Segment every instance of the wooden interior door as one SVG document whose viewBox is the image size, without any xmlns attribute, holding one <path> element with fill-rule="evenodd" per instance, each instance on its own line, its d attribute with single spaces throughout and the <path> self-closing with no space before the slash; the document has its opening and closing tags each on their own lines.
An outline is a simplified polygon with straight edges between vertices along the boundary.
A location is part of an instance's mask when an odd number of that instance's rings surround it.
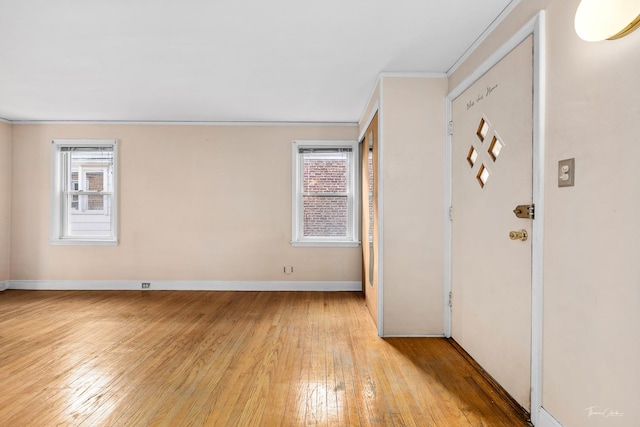
<svg viewBox="0 0 640 427">
<path fill-rule="evenodd" d="M 530 36 L 452 102 L 453 136 L 452 141 L 452 337 L 526 409 L 530 408 L 531 310 L 531 238 L 532 218 L 518 218 L 513 210 L 519 205 L 531 205 L 533 188 L 532 152 L 533 76 L 533 44 Z M 510 231 L 521 233 L 513 235 L 510 239 Z"/>
<path fill-rule="evenodd" d="M 377 179 L 378 175 L 378 114 L 376 113 L 366 131 L 361 150 L 362 192 L 362 227 L 363 279 L 362 289 L 365 296 L 367 306 L 376 325 L 378 324 L 378 245 L 378 205 L 377 201 L 378 193 Z"/>
</svg>

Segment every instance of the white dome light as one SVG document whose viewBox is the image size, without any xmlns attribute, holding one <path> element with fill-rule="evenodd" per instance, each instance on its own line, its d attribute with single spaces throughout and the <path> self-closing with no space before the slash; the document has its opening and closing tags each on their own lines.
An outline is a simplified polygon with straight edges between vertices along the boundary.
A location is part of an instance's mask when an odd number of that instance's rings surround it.
<svg viewBox="0 0 640 427">
<path fill-rule="evenodd" d="M 575 30 L 579 37 L 586 41 L 599 41 L 607 39 L 611 40 L 620 38 L 630 33 L 640 25 L 640 0 L 582 0 L 579 5 L 575 17 Z"/>
</svg>

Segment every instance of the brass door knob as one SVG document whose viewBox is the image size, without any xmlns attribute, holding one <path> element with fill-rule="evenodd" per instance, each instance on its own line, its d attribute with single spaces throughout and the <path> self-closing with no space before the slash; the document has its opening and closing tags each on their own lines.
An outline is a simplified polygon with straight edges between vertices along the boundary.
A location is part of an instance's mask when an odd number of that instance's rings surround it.
<svg viewBox="0 0 640 427">
<path fill-rule="evenodd" d="M 511 231 L 509 234 L 510 239 L 513 240 L 517 240 L 526 241 L 528 238 L 528 234 L 526 230 L 522 229 L 518 231 Z"/>
</svg>

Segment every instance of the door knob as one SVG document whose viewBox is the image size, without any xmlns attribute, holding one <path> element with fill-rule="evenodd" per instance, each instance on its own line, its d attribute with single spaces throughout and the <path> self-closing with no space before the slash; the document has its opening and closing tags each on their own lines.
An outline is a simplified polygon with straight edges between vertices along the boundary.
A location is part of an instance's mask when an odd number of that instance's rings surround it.
<svg viewBox="0 0 640 427">
<path fill-rule="evenodd" d="M 509 234 L 510 239 L 513 240 L 517 240 L 526 241 L 528 238 L 528 234 L 526 230 L 522 229 L 518 231 L 511 231 Z"/>
</svg>

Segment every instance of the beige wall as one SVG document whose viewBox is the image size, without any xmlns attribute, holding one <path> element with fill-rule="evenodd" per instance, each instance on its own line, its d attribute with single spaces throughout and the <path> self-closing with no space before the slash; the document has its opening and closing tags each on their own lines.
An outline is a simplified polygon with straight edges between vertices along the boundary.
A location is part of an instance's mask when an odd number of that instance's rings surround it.
<svg viewBox="0 0 640 427">
<path fill-rule="evenodd" d="M 447 87 L 447 79 L 412 77 L 389 77 L 381 76 L 368 103 L 359 127 L 364 131 L 377 103 L 380 108 L 379 117 L 382 187 L 382 257 L 383 282 L 382 291 L 383 305 L 382 330 L 384 335 L 442 335 L 444 301 L 443 288 L 444 218 L 444 99 Z"/>
<path fill-rule="evenodd" d="M 10 243 L 11 195 L 11 125 L 6 123 L 0 122 L 0 282 L 5 281 L 10 279 Z"/>
<path fill-rule="evenodd" d="M 293 248 L 289 242 L 291 238 L 291 140 L 296 139 L 356 139 L 357 126 L 174 126 L 154 125 L 13 125 L 13 172 L 11 280 L 144 280 L 359 281 L 361 273 L 361 248 Z M 57 138 L 115 138 L 119 139 L 120 243 L 117 247 L 53 246 L 48 244 L 50 194 L 50 141 Z M 294 275 L 283 275 L 283 265 L 294 265 Z"/>
<path fill-rule="evenodd" d="M 640 417 L 640 369 L 637 364 L 640 357 L 640 231 L 636 225 L 640 202 L 640 169 L 636 166 L 640 153 L 640 104 L 635 97 L 640 84 L 640 30 L 621 40 L 590 43 L 579 40 L 573 29 L 573 20 L 578 0 L 552 2 L 537 0 L 523 2 L 467 63 L 450 78 L 450 88 L 454 87 L 487 55 L 492 52 L 540 9 L 547 7 L 547 119 L 545 171 L 544 300 L 543 365 L 543 407 L 565 426 L 636 426 Z M 576 158 L 576 186 L 571 188 L 557 188 L 557 160 Z M 590 406 L 595 411 L 617 411 L 625 416 L 588 415 Z"/>
<path fill-rule="evenodd" d="M 384 77 L 382 81 L 382 121 L 383 227 L 383 329 L 385 335 L 410 335 L 443 334 L 443 308 L 444 186 L 444 144 L 445 122 L 443 102 L 447 87 L 447 79 L 398 77 Z"/>
</svg>

